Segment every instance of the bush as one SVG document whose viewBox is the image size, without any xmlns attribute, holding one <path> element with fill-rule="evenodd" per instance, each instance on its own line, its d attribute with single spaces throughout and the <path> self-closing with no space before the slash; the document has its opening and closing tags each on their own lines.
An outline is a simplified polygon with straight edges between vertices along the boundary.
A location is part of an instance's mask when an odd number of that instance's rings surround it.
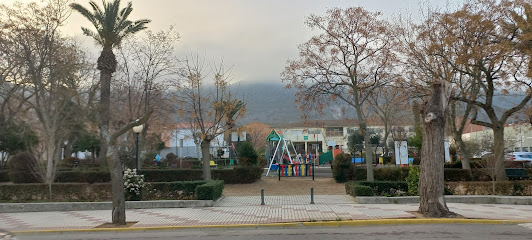
<svg viewBox="0 0 532 240">
<path fill-rule="evenodd" d="M 262 176 L 264 169 L 259 166 L 236 166 L 232 169 L 216 169 L 211 171 L 212 179 L 223 180 L 227 184 L 253 183 L 259 180 Z"/>
<path fill-rule="evenodd" d="M 110 171 L 61 171 L 57 173 L 56 182 L 61 183 L 68 183 L 66 182 L 75 183 L 73 182 L 82 183 L 88 183 L 107 182 L 111 181 Z"/>
<path fill-rule="evenodd" d="M 336 155 L 336 156 L 333 162 L 333 171 L 332 169 L 333 177 L 336 182 L 340 183 L 345 182 L 351 180 L 353 180 L 355 171 L 354 166 L 351 162 L 351 158 L 350 154 L 343 153 Z"/>
<path fill-rule="evenodd" d="M 393 161 L 392 163 L 393 159 L 391 156 L 384 156 L 382 157 L 383 159 L 383 163 L 384 165 L 391 164 L 395 164 Z"/>
<path fill-rule="evenodd" d="M 404 167 L 400 167 L 395 166 L 391 167 L 374 168 L 374 172 L 375 180 L 378 181 L 405 181 L 407 176 L 408 176 L 408 169 L 410 168 Z"/>
<path fill-rule="evenodd" d="M 419 184 L 419 180 L 420 172 L 419 167 L 417 167 L 411 166 L 409 170 L 409 174 L 407 178 L 408 189 L 408 193 L 411 195 L 418 195 Z"/>
<path fill-rule="evenodd" d="M 354 170 L 354 175 L 352 180 L 357 181 L 365 181 L 367 178 L 367 171 L 365 167 L 360 167 L 356 168 L 356 166 Z"/>
<path fill-rule="evenodd" d="M 9 173 L 9 179 L 14 183 L 36 183 L 40 181 L 35 177 L 34 170 L 35 166 L 36 168 L 37 161 L 32 155 L 26 152 L 21 152 L 12 157 L 9 161 L 8 164 L 10 170 Z"/>
<path fill-rule="evenodd" d="M 57 201 L 83 201 L 87 202 L 98 201 L 107 201 L 111 200 L 112 193 L 111 188 L 111 184 L 107 183 L 103 184 L 70 183 L 69 183 L 63 184 L 52 184 L 53 194 L 53 199 Z M 31 184 L 0 185 L 0 201 L 11 201 L 22 202 L 48 200 L 48 185 L 40 183 L 36 184 Z"/>
<path fill-rule="evenodd" d="M 219 198 L 222 194 L 224 185 L 224 181 L 210 181 L 202 185 L 196 187 L 195 192 L 195 198 L 198 200 L 215 200 Z"/>
<path fill-rule="evenodd" d="M 358 185 L 354 185 L 354 196 L 372 196 L 374 195 L 373 188 L 369 187 L 370 186 Z"/>
<path fill-rule="evenodd" d="M 143 199 L 148 200 L 164 200 L 187 199 L 194 199 L 194 195 L 197 187 L 208 182 L 202 180 L 200 181 L 188 181 L 168 182 L 164 182 L 148 183 L 148 187 L 142 190 Z"/>
<path fill-rule="evenodd" d="M 183 181 L 187 181 L 202 180 L 202 169 L 173 169 L 169 170 L 163 169 L 165 170 L 157 169 L 143 169 L 138 172 L 144 176 L 146 182 L 166 182 Z"/>
<path fill-rule="evenodd" d="M 5 170 L 4 172 L 4 170 L 0 170 L 0 182 L 7 182 L 11 181 L 9 179 L 9 171 Z"/>
<path fill-rule="evenodd" d="M 471 173 L 470 171 L 465 169 L 447 168 L 448 169 L 444 169 L 444 180 L 447 181 L 470 181 L 472 178 Z"/>
<path fill-rule="evenodd" d="M 258 164 L 258 155 L 250 142 L 246 141 L 242 142 L 241 142 L 237 148 L 237 153 L 239 157 L 239 161 L 240 165 L 245 166 L 254 166 Z"/>
<path fill-rule="evenodd" d="M 446 163 L 444 164 L 444 168 L 449 168 L 462 169 L 462 165 L 461 161 L 455 161 L 451 163 Z"/>
<path fill-rule="evenodd" d="M 401 181 L 356 181 L 355 184 L 367 186 L 372 188 L 374 193 L 377 195 L 383 196 L 398 195 L 405 195 L 408 191 L 408 186 L 407 182 Z"/>
<path fill-rule="evenodd" d="M 416 165 L 419 166 L 421 161 L 421 157 L 415 157 L 414 156 L 412 165 Z"/>
</svg>

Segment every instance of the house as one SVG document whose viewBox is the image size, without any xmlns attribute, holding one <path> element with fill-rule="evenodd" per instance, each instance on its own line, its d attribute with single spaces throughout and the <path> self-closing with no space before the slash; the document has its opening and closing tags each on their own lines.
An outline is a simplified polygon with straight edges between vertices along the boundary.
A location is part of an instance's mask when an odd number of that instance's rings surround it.
<svg viewBox="0 0 532 240">
<path fill-rule="evenodd" d="M 327 149 L 342 149 L 347 152 L 350 152 L 347 148 L 348 136 L 358 130 L 358 121 L 354 119 L 341 119 L 339 120 L 311 120 L 287 124 L 275 127 L 275 129 L 283 132 L 283 136 L 287 139 L 290 139 L 294 146 L 297 153 L 306 154 L 320 152 L 327 152 Z M 375 120 L 368 120 L 368 130 L 372 133 L 384 136 L 384 125 Z M 403 127 L 407 136 L 411 135 L 413 131 L 413 127 L 409 126 Z M 389 141 L 393 138 L 390 134 L 388 141 Z"/>
<path fill-rule="evenodd" d="M 184 158 L 201 158 L 201 149 L 196 143 L 198 139 L 195 140 L 195 135 L 200 136 L 196 128 L 192 127 L 191 123 L 185 122 L 176 123 L 167 128 L 167 130 L 163 131 L 163 139 L 167 139 L 165 143 L 166 148 L 160 151 L 160 156 L 164 157 L 170 152 L 175 154 L 179 157 Z M 224 142 L 224 134 L 219 134 L 211 143 L 210 150 L 211 156 L 216 156 L 219 148 L 222 148 L 227 145 Z M 211 123 L 205 123 L 208 124 L 213 124 Z"/>
<path fill-rule="evenodd" d="M 509 124 L 504 125 L 504 132 L 505 152 L 528 152 L 532 151 L 532 125 L 528 122 L 522 122 L 516 121 Z M 472 142 L 477 143 L 480 147 L 479 151 L 483 151 L 486 152 L 490 151 L 493 144 L 493 132 L 491 128 L 479 126 L 480 127 L 471 128 L 475 130 L 467 132 L 462 135 L 463 140 Z"/>
</svg>

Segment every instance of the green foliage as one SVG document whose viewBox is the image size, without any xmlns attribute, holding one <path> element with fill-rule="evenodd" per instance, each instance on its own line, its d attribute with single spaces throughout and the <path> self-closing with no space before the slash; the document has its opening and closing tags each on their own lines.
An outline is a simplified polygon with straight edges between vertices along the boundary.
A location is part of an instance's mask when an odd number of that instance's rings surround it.
<svg viewBox="0 0 532 240">
<path fill-rule="evenodd" d="M 9 171 L 5 170 L 0 170 L 0 182 L 7 182 L 11 181 L 9 179 Z"/>
<path fill-rule="evenodd" d="M 94 134 L 87 132 L 83 132 L 76 140 L 73 144 L 72 149 L 75 152 L 82 151 L 80 152 L 86 151 L 95 152 L 95 153 L 99 151 L 99 144 L 100 146 L 99 137 L 95 134 Z"/>
<path fill-rule="evenodd" d="M 353 179 L 354 177 L 354 166 L 351 162 L 351 157 L 350 155 L 345 153 L 341 153 L 341 154 L 336 155 L 335 159 L 334 159 L 332 167 L 333 178 L 334 178 L 336 182 L 340 183 L 348 181 Z"/>
<path fill-rule="evenodd" d="M 359 133 L 359 131 L 354 131 L 353 133 L 348 136 L 348 141 L 347 145 L 351 152 L 357 152 L 361 150 L 363 142 L 364 142 L 364 136 Z M 370 133 L 370 144 L 380 144 L 381 138 L 380 134 Z"/>
<path fill-rule="evenodd" d="M 421 151 L 422 145 L 423 134 L 423 130 L 421 125 L 417 125 L 419 126 L 415 126 L 415 135 L 412 136 L 407 139 L 407 143 L 409 147 L 414 147 Z"/>
<path fill-rule="evenodd" d="M 0 122 L 0 152 L 6 152 L 10 154 L 15 154 L 22 151 L 27 151 L 37 144 L 39 140 L 36 134 L 29 125 L 23 122 L 13 122 Z"/>
<path fill-rule="evenodd" d="M 455 161 L 451 163 L 444 163 L 444 168 L 455 168 L 460 169 L 462 168 L 462 164 L 461 161 Z"/>
<path fill-rule="evenodd" d="M 195 192 L 195 198 L 198 200 L 215 200 L 219 198 L 222 194 L 224 186 L 224 182 L 222 181 L 210 181 L 205 184 L 196 187 Z"/>
<path fill-rule="evenodd" d="M 240 159 L 239 159 L 240 164 L 244 166 L 253 166 L 258 164 L 258 155 L 250 142 L 246 141 L 240 143 L 236 150 L 238 155 Z"/>
<path fill-rule="evenodd" d="M 447 168 L 448 169 L 444 169 L 444 177 L 445 181 L 469 181 L 473 178 L 470 171 L 465 169 Z"/>
<path fill-rule="evenodd" d="M 374 195 L 373 188 L 368 186 L 360 185 L 356 185 L 355 183 L 354 188 L 354 196 L 372 196 Z"/>
<path fill-rule="evenodd" d="M 374 176 L 376 181 L 405 181 L 407 176 L 408 176 L 408 168 L 404 167 L 393 166 L 391 167 L 374 168 Z"/>
<path fill-rule="evenodd" d="M 403 181 L 356 181 L 354 184 L 367 186 L 372 188 L 375 195 L 384 196 L 395 196 L 400 195 L 398 196 L 405 195 L 408 191 L 408 186 L 407 182 Z"/>
<path fill-rule="evenodd" d="M 262 176 L 263 171 L 264 171 L 263 167 L 257 166 L 236 166 L 232 169 L 215 169 L 211 171 L 212 179 L 223 180 L 227 184 L 233 184 L 252 183 L 258 181 Z"/>
<path fill-rule="evenodd" d="M 12 157 L 8 162 L 9 172 L 9 176 L 10 180 L 14 183 L 35 183 L 40 181 L 35 177 L 34 170 L 38 161 L 29 153 L 25 152 L 21 152 Z"/>
<path fill-rule="evenodd" d="M 243 183 L 250 183 L 255 182 L 261 178 L 264 169 L 259 166 L 236 166 L 232 169 L 211 169 L 212 179 L 221 180 L 228 184 Z M 145 182 L 163 182 L 186 181 L 202 180 L 202 169 L 166 169 L 162 170 L 158 169 L 144 169 L 138 172 L 145 176 Z"/>
<path fill-rule="evenodd" d="M 110 182 L 111 180 L 110 171 L 58 171 L 57 173 L 56 182 L 61 183 L 75 183 L 73 182 L 82 183 L 99 183 Z"/>
<path fill-rule="evenodd" d="M 409 172 L 408 176 L 406 180 L 408 184 L 408 193 L 411 195 L 418 195 L 419 182 L 420 172 L 419 168 L 413 166 L 409 168 Z"/>
<path fill-rule="evenodd" d="M 143 200 L 165 200 L 188 199 L 194 199 L 194 195 L 197 187 L 208 182 L 200 179 L 199 181 L 187 181 L 165 182 L 153 182 L 148 184 L 147 188 L 143 188 L 142 196 Z"/>
<path fill-rule="evenodd" d="M 72 183 L 66 184 L 52 184 L 54 200 L 75 202 L 77 201 L 84 202 L 103 201 L 107 201 L 111 200 L 112 193 L 111 188 L 111 184 L 107 183 L 103 184 Z M 40 183 L 37 184 L 34 183 L 30 184 L 0 185 L 0 201 L 10 201 L 23 202 L 49 200 L 48 185 Z"/>
</svg>

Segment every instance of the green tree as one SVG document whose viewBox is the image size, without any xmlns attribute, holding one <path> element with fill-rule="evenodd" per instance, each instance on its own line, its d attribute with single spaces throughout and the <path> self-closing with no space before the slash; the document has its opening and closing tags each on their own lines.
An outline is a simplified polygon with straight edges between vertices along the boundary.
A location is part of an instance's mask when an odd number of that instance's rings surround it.
<svg viewBox="0 0 532 240">
<path fill-rule="evenodd" d="M 423 134 L 423 129 L 421 125 L 417 125 L 416 127 L 415 125 L 415 135 L 412 136 L 407 139 L 407 143 L 409 147 L 414 147 L 418 149 L 418 151 L 421 151 L 422 146 Z"/>
<path fill-rule="evenodd" d="M 253 147 L 252 143 L 247 141 L 243 141 L 245 142 L 241 142 L 237 148 L 237 152 L 239 157 L 240 157 L 240 161 L 241 165 L 250 166 L 257 165 L 258 163 L 257 158 L 258 160 L 258 155 Z"/>
<path fill-rule="evenodd" d="M 9 153 L 7 154 L 3 154 L 0 160 L 0 166 L 4 166 L 8 158 L 7 156 L 15 154 L 24 151 L 28 151 L 37 144 L 39 140 L 35 132 L 31 128 L 30 126 L 23 122 L 7 121 L 9 122 L 0 122 L 0 152 Z"/>
<path fill-rule="evenodd" d="M 100 89 L 99 123 L 101 144 L 100 148 L 102 157 L 114 154 L 107 151 L 108 145 L 117 143 L 112 139 L 117 132 L 110 134 L 109 130 L 110 108 L 110 90 L 112 74 L 116 71 L 117 61 L 112 49 L 118 47 L 123 39 L 127 36 L 134 34 L 146 28 L 146 24 L 151 21 L 147 19 L 143 19 L 135 21 L 127 20 L 133 9 L 130 1 L 125 8 L 120 9 L 120 0 L 115 0 L 109 3 L 102 0 L 103 10 L 93 1 L 89 2 L 93 12 L 76 3 L 69 5 L 89 20 L 96 30 L 96 32 L 84 27 L 81 28 L 84 34 L 94 39 L 98 45 L 102 46 L 102 50 L 97 62 L 97 69 L 100 70 Z M 124 190 L 122 184 L 122 172 L 118 157 L 114 160 L 111 156 L 109 166 L 111 171 L 113 190 L 113 207 L 112 222 L 116 224 L 125 225 L 125 209 Z"/>
<path fill-rule="evenodd" d="M 348 149 L 353 153 L 359 150 L 361 150 L 361 148 L 364 142 L 364 136 L 362 135 L 357 131 L 356 131 L 348 136 L 348 141 L 347 146 L 348 144 Z M 381 135 L 377 134 L 374 133 L 370 135 L 370 144 L 375 145 L 379 144 L 381 139 Z"/>
</svg>

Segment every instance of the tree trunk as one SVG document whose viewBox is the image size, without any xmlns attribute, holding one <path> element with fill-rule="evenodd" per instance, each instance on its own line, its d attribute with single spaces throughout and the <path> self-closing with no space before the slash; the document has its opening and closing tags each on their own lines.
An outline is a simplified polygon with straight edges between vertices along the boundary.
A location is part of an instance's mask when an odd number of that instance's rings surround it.
<svg viewBox="0 0 532 240">
<path fill-rule="evenodd" d="M 494 138 L 493 152 L 495 159 L 496 163 L 495 164 L 496 170 L 497 172 L 495 181 L 502 181 L 506 180 L 506 176 L 504 162 L 504 127 L 499 125 L 493 128 Z"/>
<path fill-rule="evenodd" d="M 209 148 L 210 146 L 210 140 L 206 140 L 204 139 L 201 143 L 202 158 L 203 166 L 203 179 L 206 180 L 211 180 L 210 160 Z"/>
<path fill-rule="evenodd" d="M 471 171 L 470 163 L 470 159 L 471 155 L 464 142 L 462 138 L 461 139 L 461 134 L 456 134 L 454 137 L 456 143 L 458 143 L 462 157 L 461 161 L 462 165 L 462 169 L 465 169 Z"/>
<path fill-rule="evenodd" d="M 98 59 L 98 68 L 100 71 L 100 91 L 99 114 L 100 142 L 100 162 L 104 161 L 107 156 L 108 150 L 108 143 L 102 133 L 104 130 L 109 132 L 110 113 L 110 104 L 111 86 L 112 73 L 116 71 L 116 64 L 117 64 L 115 56 L 111 49 L 106 49 L 104 48 L 100 55 Z"/>
<path fill-rule="evenodd" d="M 116 146 L 110 143 L 107 155 L 108 163 L 110 169 L 112 189 L 112 224 L 124 225 L 126 224 L 125 203 L 122 166 L 121 165 L 118 154 L 118 150 Z"/>
<path fill-rule="evenodd" d="M 367 181 L 374 181 L 373 160 L 373 150 L 371 147 L 371 145 L 369 133 L 365 124 L 361 124 L 360 127 L 362 130 L 364 138 L 365 158 L 366 163 L 367 175 Z"/>
<path fill-rule="evenodd" d="M 432 95 L 423 112 L 423 140 L 421 156 L 419 188 L 420 200 L 420 206 L 418 211 L 427 217 L 444 217 L 452 215 L 447 206 L 445 201 L 444 190 L 444 149 L 445 127 L 446 119 L 445 117 L 446 95 L 444 86 L 440 83 L 433 83 L 433 87 Z"/>
</svg>

